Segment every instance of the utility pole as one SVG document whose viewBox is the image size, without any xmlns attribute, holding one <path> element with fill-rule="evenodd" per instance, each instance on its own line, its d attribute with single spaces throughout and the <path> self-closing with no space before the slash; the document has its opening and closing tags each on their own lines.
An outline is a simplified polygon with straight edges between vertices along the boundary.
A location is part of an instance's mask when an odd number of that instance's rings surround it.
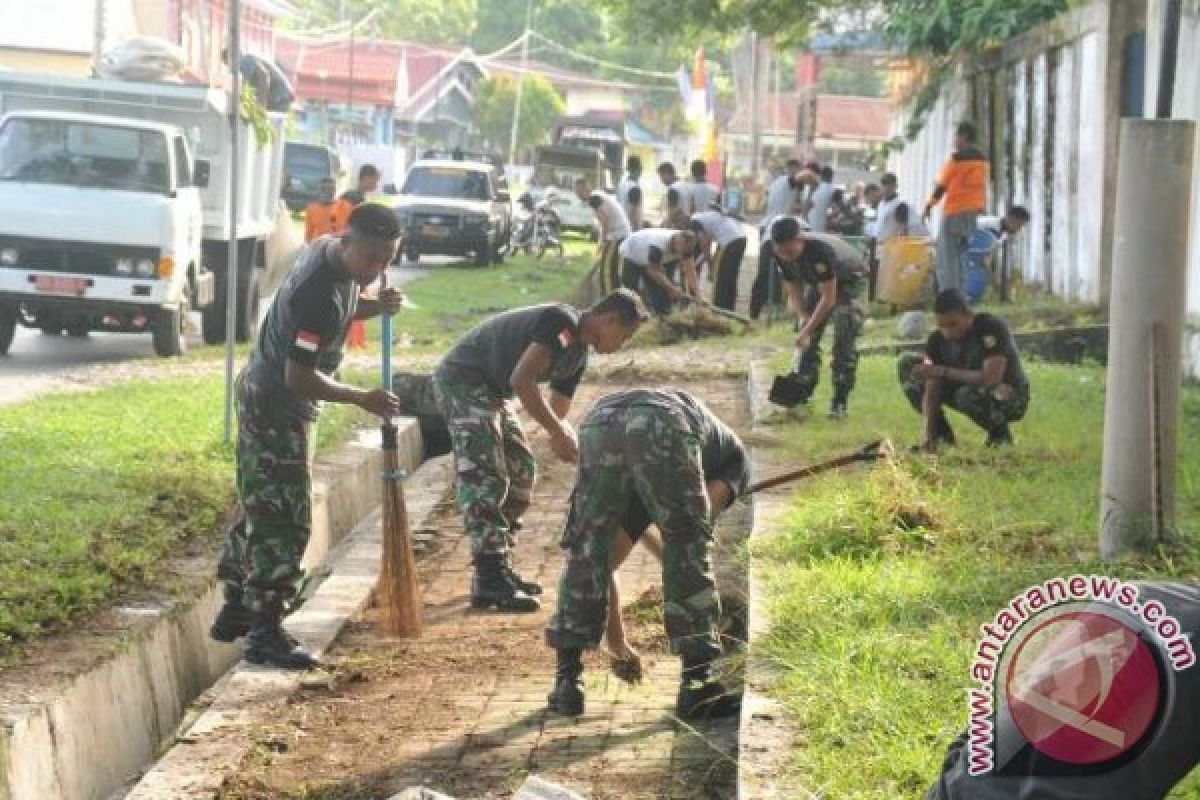
<svg viewBox="0 0 1200 800">
<path fill-rule="evenodd" d="M 94 75 L 98 73 L 104 52 L 106 13 L 106 0 L 94 0 L 94 17 L 92 70 Z"/>
<path fill-rule="evenodd" d="M 241 100 L 240 67 L 241 56 L 240 39 L 240 0 L 230 0 L 229 43 L 229 66 L 231 78 L 229 117 L 230 128 L 229 195 L 229 236 L 225 282 L 226 321 L 224 442 L 228 444 L 232 440 L 233 424 L 234 358 L 239 280 L 237 224 L 238 219 L 239 179 L 239 137 Z"/>
<path fill-rule="evenodd" d="M 531 38 L 531 31 L 534 0 L 528 0 L 526 18 L 522 44 L 520 68 L 517 85 L 510 140 L 508 164 L 513 165 L 516 160 L 518 130 L 520 117 L 524 83 L 528 66 L 528 60 L 529 42 Z"/>
<path fill-rule="evenodd" d="M 753 30 L 750 33 L 752 64 L 751 74 L 752 80 L 751 113 L 751 151 L 750 174 L 753 181 L 758 181 L 761 146 L 761 111 L 762 99 L 761 92 L 759 40 L 757 32 Z"/>
</svg>

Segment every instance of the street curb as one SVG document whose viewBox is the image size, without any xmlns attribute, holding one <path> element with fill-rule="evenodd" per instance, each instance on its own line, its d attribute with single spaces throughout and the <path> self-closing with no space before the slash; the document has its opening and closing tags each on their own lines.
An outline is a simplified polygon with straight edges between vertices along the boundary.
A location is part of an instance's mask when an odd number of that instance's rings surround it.
<svg viewBox="0 0 1200 800">
<path fill-rule="evenodd" d="M 224 678 L 211 705 L 126 795 L 126 800 L 196 800 L 214 797 L 230 774 L 243 762 L 251 747 L 256 727 L 263 724 L 299 689 L 305 674 L 255 666 L 243 661 Z M 330 556 L 331 574 L 298 612 L 288 618 L 286 628 L 317 656 L 329 649 L 343 626 L 361 613 L 368 604 L 378 580 L 382 556 L 381 510 L 376 508 Z M 447 456 L 423 464 L 405 483 L 405 496 L 412 527 L 421 527 L 442 498 L 453 477 L 452 462 Z"/>
<path fill-rule="evenodd" d="M 770 624 L 767 608 L 766 581 L 762 564 L 751 553 L 746 576 L 748 598 L 746 675 L 739 729 L 738 780 L 738 800 L 792 800 L 807 794 L 790 780 L 785 767 L 793 742 L 798 736 L 782 705 L 767 693 L 778 680 L 774 665 L 762 653 L 762 641 L 769 634 Z M 774 522 L 787 505 L 788 493 L 761 492 L 753 496 L 753 519 L 749 540 L 750 547 L 771 538 Z M 768 429 L 761 424 L 770 411 L 768 396 L 771 374 L 764 364 L 756 362 L 750 365 L 747 381 L 748 400 L 756 434 L 766 434 Z M 770 460 L 770 448 L 756 445 L 750 449 L 755 474 L 765 474 Z"/>
<path fill-rule="evenodd" d="M 212 641 L 207 630 L 223 599 L 212 573 L 210 562 L 196 563 L 194 578 L 208 587 L 190 597 L 112 611 L 121 622 L 110 632 L 68 641 L 85 651 L 93 647 L 99 656 L 78 673 L 7 682 L 0 690 L 0 797 L 4 800 L 91 800 L 119 790 L 153 760 L 184 718 L 189 705 L 223 675 L 240 657 L 239 647 Z M 304 563 L 309 569 L 322 565 L 338 542 L 378 504 L 382 459 L 378 445 L 351 443 L 314 465 L 313 530 Z M 421 442 L 415 421 L 402 426 L 401 455 L 409 463 L 419 462 Z"/>
</svg>

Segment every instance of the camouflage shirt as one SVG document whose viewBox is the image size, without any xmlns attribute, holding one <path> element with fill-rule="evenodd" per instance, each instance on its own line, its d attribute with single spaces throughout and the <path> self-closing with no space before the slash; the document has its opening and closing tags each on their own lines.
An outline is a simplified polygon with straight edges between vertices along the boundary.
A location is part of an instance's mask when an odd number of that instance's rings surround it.
<svg viewBox="0 0 1200 800">
<path fill-rule="evenodd" d="M 700 439 L 702 450 L 702 467 L 706 481 L 721 480 L 728 484 L 737 498 L 747 491 L 750 478 L 749 463 L 744 446 L 737 434 L 710 410 L 702 401 L 685 391 L 665 389 L 629 389 L 609 394 L 599 399 L 589 412 L 583 425 L 604 424 L 606 419 L 620 410 L 636 406 L 656 407 L 680 413 L 686 421 L 690 432 Z"/>
<path fill-rule="evenodd" d="M 286 362 L 291 360 L 329 375 L 336 371 L 341 362 L 346 334 L 357 309 L 360 286 L 333 258 L 333 248 L 337 239 L 324 236 L 305 251 L 276 294 L 262 326 L 256 346 L 244 371 L 245 377 L 288 415 L 307 420 L 315 419 L 319 411 L 319 401 L 299 395 L 287 388 L 285 378 Z"/>
<path fill-rule="evenodd" d="M 485 321 L 470 331 L 444 356 L 437 372 L 442 379 L 450 382 L 485 386 L 492 395 L 502 398 L 512 397 L 511 375 L 527 349 L 533 344 L 542 344 L 550 350 L 553 359 L 551 369 L 539 382 L 548 382 L 552 390 L 567 397 L 573 396 L 587 364 L 588 348 L 580 336 L 581 313 L 571 305 L 557 303 L 548 303 L 504 312 Z"/>
</svg>

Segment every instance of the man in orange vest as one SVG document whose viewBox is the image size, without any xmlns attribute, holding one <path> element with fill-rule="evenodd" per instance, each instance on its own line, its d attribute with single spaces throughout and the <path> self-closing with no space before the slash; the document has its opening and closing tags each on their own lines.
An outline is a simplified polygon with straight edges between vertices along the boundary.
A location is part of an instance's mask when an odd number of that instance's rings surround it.
<svg viewBox="0 0 1200 800">
<path fill-rule="evenodd" d="M 332 178 L 325 178 L 320 181 L 318 199 L 307 205 L 305 217 L 305 242 L 310 244 L 317 239 L 326 235 L 340 235 L 345 231 L 353 207 L 349 202 L 335 197 L 336 185 Z"/>
<path fill-rule="evenodd" d="M 943 216 L 938 231 L 936 257 L 937 290 L 962 289 L 964 284 L 965 260 L 970 238 L 975 232 L 978 216 L 985 210 L 990 169 L 986 155 L 976 146 L 977 130 L 971 122 L 961 122 L 956 129 L 955 150 L 943 168 L 934 191 L 925 207 L 922 220 L 927 223 L 934 207 L 945 198 Z"/>
</svg>

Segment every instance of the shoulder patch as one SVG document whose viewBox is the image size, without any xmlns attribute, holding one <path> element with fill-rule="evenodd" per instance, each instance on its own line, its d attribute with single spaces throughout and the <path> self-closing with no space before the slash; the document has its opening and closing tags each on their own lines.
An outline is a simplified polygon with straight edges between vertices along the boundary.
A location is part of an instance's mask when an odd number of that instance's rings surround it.
<svg viewBox="0 0 1200 800">
<path fill-rule="evenodd" d="M 818 262 L 813 265 L 814 270 L 817 274 L 822 275 L 829 273 L 829 267 L 826 263 L 822 262 Z"/>
<path fill-rule="evenodd" d="M 294 342 L 295 346 L 306 351 L 315 353 L 319 349 L 320 343 L 320 336 L 316 333 L 305 331 L 299 331 Z"/>
<path fill-rule="evenodd" d="M 983 345 L 988 348 L 994 348 L 997 344 L 997 337 L 991 334 L 987 334 L 982 337 Z"/>
<path fill-rule="evenodd" d="M 570 328 L 563 328 L 556 337 L 560 346 L 565 349 L 569 348 L 575 340 L 575 336 L 573 332 Z"/>
</svg>

